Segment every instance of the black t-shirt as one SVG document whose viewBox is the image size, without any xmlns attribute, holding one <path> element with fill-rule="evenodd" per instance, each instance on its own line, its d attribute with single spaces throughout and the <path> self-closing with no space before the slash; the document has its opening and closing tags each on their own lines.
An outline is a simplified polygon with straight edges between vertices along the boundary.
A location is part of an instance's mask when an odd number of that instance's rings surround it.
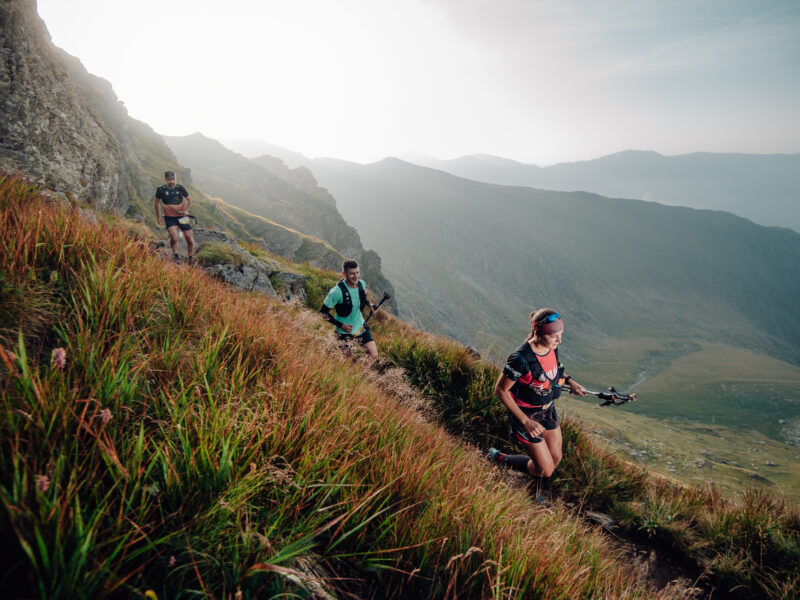
<svg viewBox="0 0 800 600">
<path fill-rule="evenodd" d="M 163 185 L 157 188 L 155 197 L 160 200 L 164 206 L 164 216 L 172 218 L 185 216 L 182 211 L 184 199 L 189 196 L 188 192 L 182 185 L 178 184 L 170 189 L 167 185 Z"/>
<path fill-rule="evenodd" d="M 542 357 L 534 353 L 529 344 L 525 342 L 513 353 L 508 358 L 502 374 L 516 383 L 510 388 L 510 393 L 518 405 L 523 408 L 538 407 L 548 403 L 553 399 L 555 384 L 556 386 L 560 364 L 557 349 L 552 350 Z"/>
<path fill-rule="evenodd" d="M 170 189 L 167 185 L 163 185 L 157 188 L 155 196 L 156 198 L 161 200 L 164 205 L 178 205 L 183 203 L 183 199 L 189 196 L 188 192 L 183 185 L 177 184 L 174 188 Z"/>
</svg>

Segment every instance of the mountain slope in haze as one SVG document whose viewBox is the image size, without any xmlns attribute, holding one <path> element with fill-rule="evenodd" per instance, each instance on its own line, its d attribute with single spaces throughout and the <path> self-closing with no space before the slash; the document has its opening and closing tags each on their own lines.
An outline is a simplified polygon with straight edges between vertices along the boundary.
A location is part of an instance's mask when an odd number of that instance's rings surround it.
<svg viewBox="0 0 800 600">
<path fill-rule="evenodd" d="M 760 227 L 729 213 L 665 206 L 650 202 L 607 198 L 593 194 L 555 192 L 480 183 L 392 159 L 366 166 L 332 160 L 316 160 L 312 168 L 317 179 L 336 196 L 343 214 L 381 254 L 385 270 L 401 295 L 401 316 L 475 346 L 499 360 L 520 343 L 528 329 L 527 314 L 534 309 L 549 305 L 565 313 L 568 325 L 563 353 L 585 384 L 637 386 L 642 396 L 650 392 L 655 405 L 645 408 L 702 419 L 725 419 L 734 426 L 752 417 L 757 397 L 751 376 L 738 390 L 745 396 L 735 403 L 701 390 L 689 396 L 660 382 L 657 389 L 648 388 L 684 356 L 717 371 L 713 379 L 700 369 L 691 384 L 712 380 L 735 385 L 738 373 L 749 370 L 748 358 L 720 350 L 742 345 L 770 365 L 762 380 L 775 385 L 776 408 L 757 418 L 773 436 L 779 419 L 800 419 L 796 390 L 800 389 L 800 319 L 797 302 L 800 291 L 800 235 L 787 229 Z M 771 372 L 781 374 L 779 380 L 770 382 Z"/>
<path fill-rule="evenodd" d="M 227 148 L 248 158 L 256 158 L 265 155 L 281 159 L 289 168 L 295 168 L 301 166 L 308 167 L 313 161 L 301 153 L 261 140 L 248 139 L 244 140 L 240 139 L 221 139 L 220 142 Z"/>
<path fill-rule="evenodd" d="M 183 137 L 164 136 L 164 140 L 181 163 L 191 169 L 193 181 L 207 192 L 241 208 L 325 240 L 346 255 L 355 254 L 362 249 L 357 231 L 346 223 L 337 210 L 334 198 L 318 186 L 312 174 L 306 168 L 290 169 L 280 160 L 263 157 L 257 162 L 230 151 L 219 142 L 198 133 Z"/>
<path fill-rule="evenodd" d="M 665 204 L 728 211 L 760 224 L 788 227 L 800 232 L 800 154 L 787 155 L 783 154 L 767 155 L 700 153 L 666 157 L 655 152 L 639 151 L 625 151 L 593 160 L 558 164 L 546 168 L 488 155 L 471 155 L 449 161 L 416 155 L 412 162 L 473 180 L 504 185 L 514 185 L 561 191 L 587 191 L 610 197 L 641 199 Z"/>
<path fill-rule="evenodd" d="M 379 255 L 363 247 L 358 232 L 346 222 L 338 210 L 334 197 L 319 186 L 310 171 L 304 167 L 291 169 L 279 158 L 268 156 L 249 159 L 226 148 L 219 142 L 198 133 L 187 136 L 178 137 L 164 136 L 165 140 L 180 162 L 192 170 L 192 178 L 200 188 L 239 208 L 282 224 L 303 233 L 323 240 L 335 248 L 345 257 L 356 258 L 359 262 L 363 278 L 372 289 L 372 293 L 378 297 L 386 290 L 392 297 L 388 304 L 396 312 L 397 306 L 393 286 L 383 274 Z"/>
<path fill-rule="evenodd" d="M 108 81 L 88 73 L 79 60 L 53 45 L 33 1 L 13 0 L 3 4 L 0 25 L 0 41 L 5 58 L 0 68 L 0 164 L 0 168 L 18 170 L 28 178 L 41 183 L 50 191 L 104 211 L 128 216 L 143 222 L 164 237 L 163 227 L 158 227 L 153 209 L 153 197 L 156 187 L 162 184 L 165 169 L 175 170 L 194 198 L 192 212 L 199 217 L 201 226 L 218 228 L 236 235 L 240 240 L 255 243 L 290 260 L 306 261 L 315 266 L 334 268 L 341 264 L 342 253 L 325 241 L 210 198 L 194 184 L 188 170 L 182 166 L 160 136 L 147 125 L 130 117 Z M 367 263 L 379 271 L 379 257 L 365 251 Z"/>
</svg>

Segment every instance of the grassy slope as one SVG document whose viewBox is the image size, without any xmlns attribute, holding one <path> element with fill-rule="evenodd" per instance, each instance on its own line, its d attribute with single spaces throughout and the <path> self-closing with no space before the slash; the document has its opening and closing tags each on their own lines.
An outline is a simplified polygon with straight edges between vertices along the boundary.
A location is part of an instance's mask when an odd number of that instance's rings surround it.
<svg viewBox="0 0 800 600">
<path fill-rule="evenodd" d="M 647 466 L 648 470 L 669 478 L 703 487 L 710 480 L 722 490 L 726 496 L 733 497 L 758 482 L 766 486 L 776 495 L 784 495 L 796 502 L 800 499 L 800 449 L 777 442 L 756 432 L 745 435 L 721 426 L 701 425 L 683 420 L 654 418 L 631 412 L 628 406 L 617 410 L 599 407 L 596 402 L 587 402 L 573 398 L 564 398 L 559 402 L 566 413 L 580 422 L 588 431 L 622 456 L 632 459 Z M 641 402 L 646 402 L 646 394 Z"/>
<path fill-rule="evenodd" d="M 670 419 L 683 418 L 702 424 L 712 425 L 717 424 L 738 430 L 746 436 L 753 430 L 772 439 L 799 445 L 800 437 L 794 430 L 800 428 L 800 368 L 772 357 L 719 343 L 701 342 L 673 343 L 656 339 L 610 341 L 602 351 L 588 352 L 586 360 L 576 367 L 584 383 L 611 381 L 622 390 L 634 389 L 650 401 L 630 407 L 631 412 Z"/>
<path fill-rule="evenodd" d="M 122 230 L 90 226 L 72 211 L 41 203 L 35 190 L 4 178 L 0 184 L 0 254 L 3 280 L 0 403 L 2 430 L 0 495 L 4 589 L 18 595 L 57 598 L 96 598 L 156 591 L 159 597 L 189 597 L 197 593 L 224 598 L 240 589 L 245 598 L 291 592 L 303 597 L 323 574 L 345 577 L 323 581 L 329 589 L 380 597 L 582 597 L 627 598 L 649 595 L 627 587 L 625 570 L 615 563 L 602 539 L 561 508 L 545 510 L 533 508 L 524 492 L 510 489 L 475 454 L 367 381 L 359 368 L 331 351 L 327 328 L 306 311 L 261 297 L 234 293 L 198 272 L 162 263 Z M 55 346 L 66 349 L 66 368 L 50 363 Z"/>
<path fill-rule="evenodd" d="M 800 513 L 794 505 L 786 505 L 782 495 L 773 496 L 755 484 L 726 499 L 708 476 L 700 488 L 688 487 L 663 476 L 652 477 L 620 457 L 626 456 L 613 449 L 603 451 L 594 445 L 574 415 L 578 403 L 566 399 L 563 404 L 571 408 L 561 425 L 564 433 L 564 458 L 553 484 L 562 498 L 584 508 L 606 510 L 627 526 L 629 533 L 656 540 L 664 551 L 672 552 L 688 564 L 695 564 L 705 580 L 716 589 L 711 594 L 745 598 L 795 598 L 800 590 L 800 573 L 795 569 L 800 556 Z M 484 448 L 493 445 L 515 452 L 519 451 L 506 443 L 506 418 L 492 391 L 498 372 L 493 366 L 475 361 L 464 347 L 421 332 L 391 319 L 382 319 L 372 328 L 392 362 L 406 369 L 415 386 L 425 390 L 440 415 L 441 422 L 449 431 Z M 678 459 L 684 459 L 703 442 L 687 434 L 662 448 L 664 456 L 682 442 L 691 441 L 691 445 L 682 448 Z M 735 482 L 737 489 L 743 489 L 743 477 L 732 468 L 723 476 L 723 483 Z M 734 456 L 758 460 L 758 448 L 748 456 L 749 443 L 743 450 L 729 447 Z M 606 424 L 616 423 L 613 414 L 625 419 L 624 409 L 606 409 Z M 634 427 L 646 422 L 651 428 L 660 424 L 632 415 Z M 791 478 L 796 466 L 783 466 Z M 640 430 L 647 442 L 648 429 Z"/>
<path fill-rule="evenodd" d="M 629 588 L 627 574 L 601 542 L 559 504 L 548 511 L 532 507 L 525 493 L 509 489 L 474 453 L 385 394 L 375 380 L 338 356 L 317 317 L 260 297 L 232 293 L 201 274 L 162 264 L 123 232 L 106 228 L 99 231 L 59 208 L 42 208 L 32 191 L 6 180 L 2 186 L 2 322 L 17 324 L 3 330 L 1 485 L 2 527 L 7 586 L 48 597 L 97 597 L 152 588 L 165 597 L 183 597 L 192 589 L 212 595 L 303 592 L 321 571 L 346 577 L 327 586 L 368 596 L 465 597 L 652 597 L 651 593 Z M 749 492 L 740 503 L 725 502 L 715 491 L 698 492 L 656 480 L 595 448 L 577 425 L 568 421 L 564 425 L 566 456 L 556 487 L 565 498 L 610 511 L 634 530 L 653 537 L 706 568 L 710 579 L 724 590 L 737 586 L 744 598 L 796 594 L 800 515 L 759 491 Z M 503 438 L 504 415 L 490 392 L 497 370 L 472 358 L 463 348 L 383 316 L 374 325 L 383 350 L 430 399 L 448 431 L 485 446 Z M 336 277 L 306 268 L 317 296 Z M 64 371 L 48 363 L 54 346 L 65 346 L 69 360 Z"/>
</svg>

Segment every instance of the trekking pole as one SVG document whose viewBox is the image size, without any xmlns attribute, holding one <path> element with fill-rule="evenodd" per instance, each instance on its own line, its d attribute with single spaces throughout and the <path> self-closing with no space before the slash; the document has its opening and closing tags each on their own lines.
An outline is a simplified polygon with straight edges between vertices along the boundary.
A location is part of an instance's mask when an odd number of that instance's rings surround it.
<svg viewBox="0 0 800 600">
<path fill-rule="evenodd" d="M 391 298 L 390 294 L 388 292 L 384 292 L 383 296 L 379 303 L 373 308 L 372 307 L 372 312 L 367 316 L 364 322 L 364 323 L 368 322 L 370 318 L 374 315 L 376 310 L 387 300 Z"/>
<path fill-rule="evenodd" d="M 600 407 L 613 405 L 616 406 L 624 404 L 628 402 L 637 400 L 635 392 L 628 395 L 621 394 L 616 391 L 614 387 L 609 387 L 607 392 L 599 392 L 586 389 L 583 390 L 586 394 L 595 396 L 603 400 L 599 405 Z M 576 394 L 570 388 L 569 393 Z"/>
</svg>

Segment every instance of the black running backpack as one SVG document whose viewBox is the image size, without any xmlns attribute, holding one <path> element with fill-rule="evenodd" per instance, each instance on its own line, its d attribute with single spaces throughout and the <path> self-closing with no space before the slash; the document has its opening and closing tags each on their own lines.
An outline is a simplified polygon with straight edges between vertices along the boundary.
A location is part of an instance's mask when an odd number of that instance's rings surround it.
<svg viewBox="0 0 800 600">
<path fill-rule="evenodd" d="M 342 292 L 343 302 L 334 306 L 336 312 L 339 317 L 347 317 L 352 311 L 352 299 L 344 279 L 342 279 L 337 284 Z M 369 305 L 365 292 L 362 281 L 358 280 L 358 287 L 360 302 L 360 309 L 363 309 L 364 307 Z"/>
</svg>

